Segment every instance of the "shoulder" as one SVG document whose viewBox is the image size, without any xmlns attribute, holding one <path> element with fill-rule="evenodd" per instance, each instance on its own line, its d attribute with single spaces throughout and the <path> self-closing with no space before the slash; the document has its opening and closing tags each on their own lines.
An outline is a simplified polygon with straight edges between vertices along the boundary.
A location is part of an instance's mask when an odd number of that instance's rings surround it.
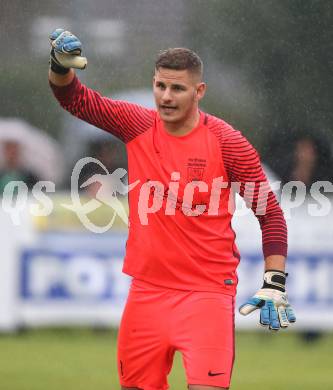
<svg viewBox="0 0 333 390">
<path fill-rule="evenodd" d="M 246 139 L 240 131 L 235 129 L 228 123 L 222 119 L 210 114 L 205 114 L 205 124 L 208 129 L 216 136 L 222 145 L 230 144 L 230 145 L 238 143 L 247 141 Z"/>
</svg>

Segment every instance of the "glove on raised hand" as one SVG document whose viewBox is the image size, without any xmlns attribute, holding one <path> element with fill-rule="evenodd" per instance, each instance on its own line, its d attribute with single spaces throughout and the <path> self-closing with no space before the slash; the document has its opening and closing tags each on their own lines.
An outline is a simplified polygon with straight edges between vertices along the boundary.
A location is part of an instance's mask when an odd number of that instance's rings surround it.
<svg viewBox="0 0 333 390">
<path fill-rule="evenodd" d="M 288 302 L 287 295 L 285 291 L 285 286 L 287 274 L 281 271 L 273 270 L 267 270 L 264 275 L 264 282 L 262 288 L 251 298 L 245 303 L 239 307 L 239 312 L 243 315 L 247 315 L 260 308 L 260 324 L 272 330 L 279 330 L 280 328 L 287 328 L 292 323 L 296 322 L 296 317 L 293 310 Z"/>
<path fill-rule="evenodd" d="M 49 37 L 51 45 L 50 62 L 50 66 L 52 71 L 59 74 L 65 74 L 69 72 L 69 68 L 85 69 L 87 62 L 86 58 L 81 56 L 82 49 L 82 45 L 79 39 L 69 31 L 65 31 L 62 29 L 57 29 L 51 33 Z"/>
</svg>

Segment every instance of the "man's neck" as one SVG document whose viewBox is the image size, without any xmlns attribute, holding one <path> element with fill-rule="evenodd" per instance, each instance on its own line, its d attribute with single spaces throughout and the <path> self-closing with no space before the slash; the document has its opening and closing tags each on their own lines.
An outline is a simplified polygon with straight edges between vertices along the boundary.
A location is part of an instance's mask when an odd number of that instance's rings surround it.
<svg viewBox="0 0 333 390">
<path fill-rule="evenodd" d="M 180 123 L 176 122 L 177 123 L 168 122 L 164 122 L 163 121 L 165 130 L 170 134 L 177 137 L 178 136 L 183 136 L 191 132 L 192 130 L 198 126 L 200 119 L 200 113 L 198 110 L 194 115 L 184 122 Z"/>
</svg>

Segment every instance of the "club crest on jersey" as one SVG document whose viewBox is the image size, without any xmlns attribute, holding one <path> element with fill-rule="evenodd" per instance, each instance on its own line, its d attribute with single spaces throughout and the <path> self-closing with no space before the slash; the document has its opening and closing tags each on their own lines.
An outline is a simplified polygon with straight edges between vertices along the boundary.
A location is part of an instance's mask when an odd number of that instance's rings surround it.
<svg viewBox="0 0 333 390">
<path fill-rule="evenodd" d="M 195 158 L 190 158 L 188 159 L 187 168 L 187 182 L 198 181 L 202 181 L 206 165 L 206 161 L 205 159 Z"/>
</svg>

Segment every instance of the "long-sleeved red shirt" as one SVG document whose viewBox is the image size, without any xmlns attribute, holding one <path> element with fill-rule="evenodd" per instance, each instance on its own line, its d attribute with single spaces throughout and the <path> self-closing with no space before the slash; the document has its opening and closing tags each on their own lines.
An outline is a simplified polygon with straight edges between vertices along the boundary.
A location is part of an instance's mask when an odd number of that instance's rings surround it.
<svg viewBox="0 0 333 390">
<path fill-rule="evenodd" d="M 60 87 L 50 84 L 61 106 L 77 117 L 111 133 L 119 138 L 127 145 L 129 183 L 137 181 L 141 184 L 136 186 L 129 192 L 129 234 L 123 271 L 136 278 L 170 288 L 200 291 L 222 291 L 233 296 L 236 292 L 237 278 L 236 270 L 240 257 L 235 242 L 235 234 L 231 226 L 232 212 L 229 205 L 232 198 L 231 182 L 239 183 L 240 193 L 256 215 L 261 227 L 264 256 L 287 254 L 287 229 L 283 214 L 269 186 L 256 151 L 241 133 L 219 118 L 201 112 L 198 126 L 186 135 L 177 137 L 167 133 L 157 112 L 128 102 L 112 100 L 86 87 L 76 77 L 68 86 Z M 225 183 L 214 193 L 214 181 L 221 177 Z M 147 213 L 147 207 L 155 207 L 155 212 Z M 201 210 L 194 216 L 193 209 Z"/>
</svg>

